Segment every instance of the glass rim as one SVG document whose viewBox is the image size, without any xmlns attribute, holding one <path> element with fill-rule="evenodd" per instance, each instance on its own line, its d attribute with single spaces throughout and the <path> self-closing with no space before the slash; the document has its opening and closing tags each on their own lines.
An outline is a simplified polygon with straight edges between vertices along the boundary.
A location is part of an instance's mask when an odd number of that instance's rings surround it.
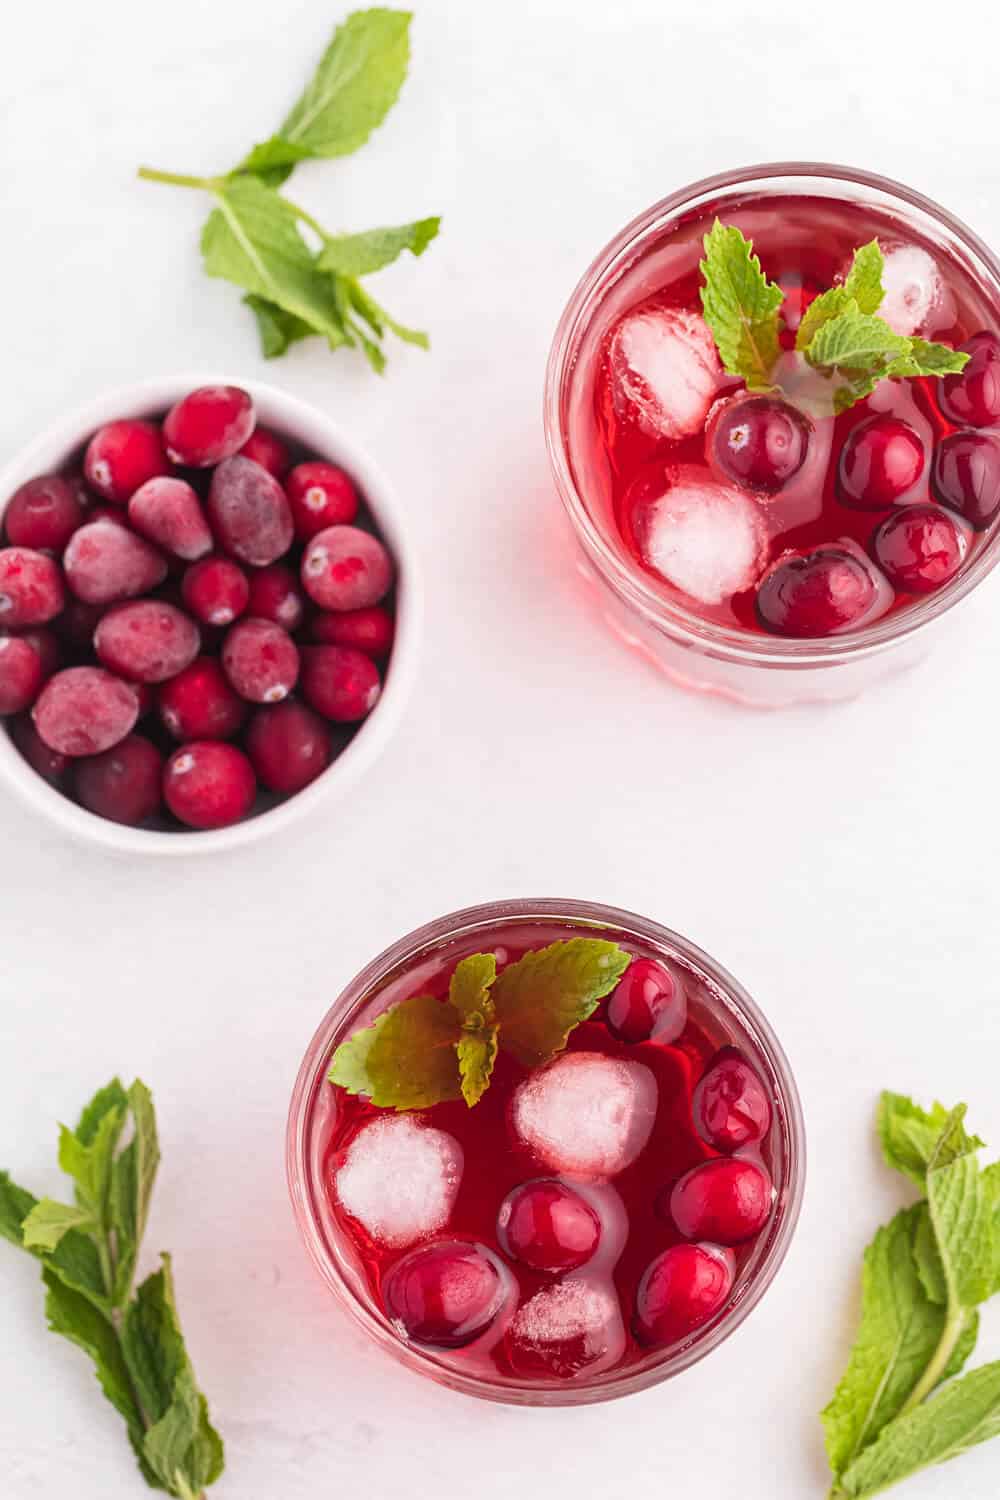
<svg viewBox="0 0 1000 1500">
<path fill-rule="evenodd" d="M 805 1130 L 800 1099 L 787 1057 L 769 1022 L 742 985 L 704 950 L 671 929 L 632 912 L 598 903 L 569 899 L 525 898 L 476 904 L 425 923 L 385 949 L 353 978 L 329 1008 L 312 1038 L 296 1078 L 289 1109 L 286 1140 L 286 1173 L 295 1217 L 308 1252 L 328 1290 L 377 1345 L 406 1367 L 454 1390 L 502 1404 L 545 1407 L 586 1405 L 636 1393 L 683 1372 L 709 1354 L 744 1322 L 770 1287 L 787 1254 L 799 1218 L 804 1190 L 806 1162 Z M 345 1020 L 389 974 L 440 942 L 469 935 L 478 929 L 531 920 L 568 920 L 577 925 L 620 930 L 677 953 L 721 994 L 761 1053 L 777 1083 L 784 1129 L 784 1197 L 762 1258 L 748 1269 L 744 1285 L 736 1283 L 725 1312 L 685 1344 L 642 1369 L 610 1371 L 579 1388 L 516 1387 L 480 1374 L 467 1374 L 436 1359 L 434 1352 L 401 1342 L 356 1294 L 322 1228 L 314 1203 L 316 1187 L 309 1161 L 310 1122 L 317 1092 L 324 1080 L 334 1038 Z"/>
<path fill-rule="evenodd" d="M 570 523 L 592 564 L 621 600 L 674 640 L 712 656 L 757 666 L 801 669 L 820 667 L 873 655 L 904 640 L 941 617 L 977 587 L 1000 560 L 1000 524 L 995 526 L 968 567 L 939 591 L 856 631 L 820 639 L 790 639 L 761 635 L 709 621 L 665 596 L 639 566 L 626 561 L 607 541 L 589 511 L 575 479 L 570 459 L 563 411 L 575 369 L 577 345 L 600 298 L 603 281 L 639 250 L 643 241 L 662 231 L 681 211 L 728 188 L 749 184 L 810 179 L 839 182 L 880 192 L 924 214 L 952 234 L 980 265 L 1000 306 L 1000 259 L 970 227 L 930 198 L 890 178 L 843 165 L 808 161 L 761 163 L 714 174 L 677 189 L 635 217 L 601 249 L 579 279 L 558 321 L 546 366 L 542 421 L 550 467 Z"/>
</svg>

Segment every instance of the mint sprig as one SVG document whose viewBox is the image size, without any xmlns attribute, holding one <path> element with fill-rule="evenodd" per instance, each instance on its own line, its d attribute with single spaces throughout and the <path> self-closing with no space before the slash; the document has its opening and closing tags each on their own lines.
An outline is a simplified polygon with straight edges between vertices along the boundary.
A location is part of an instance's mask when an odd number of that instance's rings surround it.
<svg viewBox="0 0 1000 1500">
<path fill-rule="evenodd" d="M 395 103 L 408 71 L 410 13 L 382 8 L 352 13 L 336 31 L 312 79 L 276 134 L 258 145 L 230 172 L 209 178 L 140 168 L 141 179 L 208 192 L 216 204 L 202 232 L 201 247 L 206 274 L 230 281 L 245 291 L 244 301 L 254 315 L 264 356 L 274 359 L 305 338 L 322 337 L 330 348 L 359 347 L 378 374 L 385 368 L 383 341 L 387 330 L 406 342 L 428 348 L 427 335 L 397 322 L 362 286 L 360 278 L 390 265 L 405 251 L 420 257 L 437 234 L 441 221 L 436 217 L 356 234 L 332 233 L 278 191 L 299 162 L 311 158 L 334 158 L 361 148 Z"/>
<path fill-rule="evenodd" d="M 751 246 L 736 226 L 724 225 L 717 218 L 704 239 L 705 259 L 699 264 L 704 280 L 701 297 L 705 320 L 713 335 L 724 367 L 728 373 L 742 377 L 751 391 L 772 389 L 771 374 L 780 353 L 780 329 L 779 310 L 784 297 L 780 286 L 768 281 Z"/>
<path fill-rule="evenodd" d="M 134 1274 L 160 1157 L 151 1092 L 137 1079 L 127 1091 L 116 1078 L 91 1099 L 74 1130 L 60 1127 L 59 1162 L 74 1183 L 74 1203 L 36 1198 L 0 1171 L 0 1235 L 41 1261 L 49 1327 L 88 1353 L 105 1396 L 122 1416 L 141 1471 L 148 1484 L 183 1500 L 199 1500 L 224 1469 L 223 1445 L 210 1420 L 206 1400 L 197 1387 L 177 1316 L 170 1257 L 164 1254 L 160 1268 L 133 1290 Z"/>
</svg>

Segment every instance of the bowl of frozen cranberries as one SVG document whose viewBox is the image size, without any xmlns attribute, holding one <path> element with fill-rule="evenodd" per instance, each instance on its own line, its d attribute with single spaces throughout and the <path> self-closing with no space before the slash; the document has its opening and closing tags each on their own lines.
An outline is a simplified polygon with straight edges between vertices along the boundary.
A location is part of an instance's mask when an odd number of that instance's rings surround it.
<svg viewBox="0 0 1000 1500">
<path fill-rule="evenodd" d="M 287 822 L 358 771 L 386 738 L 408 672 L 414 605 L 412 562 L 404 550 L 395 498 L 369 459 L 322 414 L 271 388 L 225 382 L 167 381 L 103 399 L 38 441 L 0 476 L 0 760 L 0 774 L 22 794 L 73 830 L 114 846 L 171 852 L 236 843 Z"/>
</svg>

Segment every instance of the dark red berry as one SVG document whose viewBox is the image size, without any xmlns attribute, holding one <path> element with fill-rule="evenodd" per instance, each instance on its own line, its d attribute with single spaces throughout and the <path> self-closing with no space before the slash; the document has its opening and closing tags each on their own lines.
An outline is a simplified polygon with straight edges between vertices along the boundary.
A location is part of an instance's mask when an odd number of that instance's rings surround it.
<svg viewBox="0 0 1000 1500">
<path fill-rule="evenodd" d="M 601 1224 L 597 1213 L 581 1195 L 562 1182 L 542 1179 L 521 1184 L 508 1193 L 501 1205 L 498 1216 L 498 1236 L 504 1252 L 536 1270 L 555 1272 L 577 1269 L 593 1257 L 601 1240 Z"/>
<path fill-rule="evenodd" d="M 485 1332 L 504 1302 L 504 1284 L 494 1259 L 486 1247 L 470 1242 L 438 1242 L 418 1248 L 397 1261 L 383 1281 L 383 1295 L 387 1316 L 402 1323 L 410 1339 L 438 1348 L 458 1348 L 468 1344 Z"/>
<path fill-rule="evenodd" d="M 73 534 L 62 557 L 67 581 L 74 595 L 88 604 L 104 605 L 147 593 L 158 586 L 167 574 L 167 560 L 160 551 L 116 520 L 101 519 L 89 521 Z"/>
<path fill-rule="evenodd" d="M 663 1204 L 678 1231 L 687 1239 L 708 1241 L 727 1246 L 734 1246 L 751 1238 L 760 1232 L 772 1212 L 773 1193 L 770 1178 L 761 1166 L 749 1161 L 726 1157 L 703 1162 L 683 1175 L 664 1198 Z"/>
<path fill-rule="evenodd" d="M 139 704 L 135 690 L 120 678 L 101 668 L 83 666 L 66 669 L 56 673 L 44 686 L 32 710 L 32 718 L 39 735 L 50 748 L 70 757 L 97 755 L 117 744 L 131 732 L 138 718 Z"/>
<path fill-rule="evenodd" d="M 687 1007 L 683 987 L 663 965 L 650 959 L 637 959 L 632 962 L 608 1001 L 607 1022 L 614 1035 L 628 1043 L 637 1043 L 651 1039 L 668 1045 L 681 1035 L 686 1023 Z"/>
<path fill-rule="evenodd" d="M 27 481 L 12 496 L 4 514 L 4 529 L 10 545 L 60 553 L 76 529 L 83 523 L 85 513 L 75 488 L 68 480 L 59 476 L 42 476 Z"/>
<path fill-rule="evenodd" d="M 272 621 L 248 618 L 232 626 L 224 641 L 221 654 L 222 666 L 233 687 L 243 698 L 255 703 L 278 703 L 285 699 L 295 686 L 299 673 L 299 654 L 294 642 L 286 631 Z"/>
<path fill-rule="evenodd" d="M 372 535 L 353 526 L 339 525 L 325 529 L 314 536 L 307 546 L 302 560 L 301 573 L 304 586 L 311 599 L 323 610 L 354 610 L 378 604 L 392 585 L 393 565 L 384 546 Z"/>
<path fill-rule="evenodd" d="M 377 659 L 387 656 L 393 643 L 395 622 L 392 615 L 382 606 L 372 606 L 367 608 L 342 612 L 324 611 L 317 614 L 311 624 L 312 639 L 319 643 L 353 647 Z"/>
<path fill-rule="evenodd" d="M 985 530 L 1000 512 L 1000 439 L 990 433 L 960 432 L 943 438 L 935 451 L 931 481 L 934 494 L 941 503 L 960 513 L 977 530 Z"/>
<path fill-rule="evenodd" d="M 138 488 L 152 478 L 170 473 L 159 427 L 150 422 L 135 420 L 121 420 L 110 423 L 99 429 L 89 443 L 84 460 L 84 474 L 89 487 L 103 499 L 124 506 Z"/>
<path fill-rule="evenodd" d="M 305 611 L 305 602 L 296 573 L 284 563 L 274 563 L 267 567 L 252 571 L 249 576 L 249 599 L 246 612 L 253 617 L 272 621 L 290 632 L 295 631 L 302 622 Z"/>
<path fill-rule="evenodd" d="M 239 451 L 240 455 L 259 464 L 280 481 L 283 481 L 291 465 L 291 456 L 288 447 L 278 436 L 268 429 L 257 426 Z"/>
<path fill-rule="evenodd" d="M 885 582 L 862 557 L 842 546 L 830 544 L 804 554 L 788 554 L 778 559 L 759 585 L 756 601 L 758 616 L 764 628 L 774 633 L 795 638 L 808 638 L 828 636 L 861 623 L 876 614 L 886 589 Z"/>
<path fill-rule="evenodd" d="M 52 629 L 39 628 L 19 632 L 19 638 L 34 649 L 39 657 L 42 669 L 43 679 L 50 677 L 61 666 L 62 654 L 59 642 Z"/>
<path fill-rule="evenodd" d="M 122 824 L 136 826 L 151 818 L 160 809 L 163 757 L 151 742 L 139 735 L 130 734 L 118 744 L 99 755 L 78 761 L 75 766 L 74 785 L 78 799 L 90 812 Z"/>
<path fill-rule="evenodd" d="M 64 606 L 65 594 L 62 574 L 57 564 L 46 554 L 24 547 L 8 547 L 0 551 L 0 628 L 19 628 L 47 623 L 58 615 Z"/>
<path fill-rule="evenodd" d="M 132 682 L 159 683 L 175 676 L 194 660 L 200 647 L 200 635 L 197 627 L 189 617 L 169 603 L 160 600 L 144 599 L 116 606 L 103 615 L 95 630 L 94 643 L 96 654 L 104 665 Z"/>
<path fill-rule="evenodd" d="M 21 755 L 37 773 L 51 785 L 56 786 L 61 784 L 71 763 L 69 757 L 53 750 L 42 740 L 29 717 L 25 716 L 14 720 L 11 725 L 11 737 Z"/>
<path fill-rule="evenodd" d="M 25 640 L 16 636 L 0 634 L 0 717 L 9 716 L 21 713 L 34 703 L 42 687 L 44 679 L 43 665 L 39 652 Z"/>
<path fill-rule="evenodd" d="M 770 1129 L 772 1113 L 770 1101 L 761 1079 L 737 1049 L 725 1047 L 717 1054 L 695 1088 L 692 1101 L 692 1113 L 695 1126 L 703 1140 L 720 1151 L 730 1153 L 763 1140 Z"/>
<path fill-rule="evenodd" d="M 250 566 L 262 567 L 276 561 L 287 552 L 293 541 L 294 533 L 291 511 L 283 487 L 267 470 L 247 458 L 236 456 L 223 461 L 213 473 L 208 500 L 209 517 L 222 548 Z"/>
<path fill-rule="evenodd" d="M 161 720 L 176 740 L 226 739 L 237 732 L 243 723 L 247 712 L 246 702 L 234 691 L 217 660 L 203 656 L 197 658 L 175 676 L 162 684 L 156 697 Z"/>
<path fill-rule="evenodd" d="M 287 477 L 286 487 L 295 523 L 296 536 L 302 541 L 306 541 L 330 526 L 352 523 L 356 517 L 359 505 L 357 492 L 352 481 L 343 469 L 326 462 L 314 461 L 298 465 Z"/>
<path fill-rule="evenodd" d="M 187 561 L 195 561 L 210 552 L 214 543 L 197 493 L 186 481 L 173 477 L 158 477 L 147 482 L 134 493 L 128 504 L 128 519 L 134 529 L 172 555 Z"/>
<path fill-rule="evenodd" d="M 648 1346 L 665 1346 L 680 1342 L 706 1323 L 722 1309 L 732 1290 L 735 1269 L 732 1254 L 711 1245 L 674 1245 L 657 1257 L 646 1270 L 639 1284 L 636 1300 L 635 1333 L 638 1340 Z"/>
<path fill-rule="evenodd" d="M 892 513 L 875 531 L 871 547 L 874 558 L 894 587 L 899 591 L 920 594 L 931 592 L 948 582 L 958 573 L 968 548 L 968 538 L 949 512 L 930 504 L 904 507 Z"/>
<path fill-rule="evenodd" d="M 728 477 L 744 487 L 769 494 L 776 492 L 798 472 L 806 457 L 810 435 L 809 424 L 799 411 L 778 397 L 754 396 L 734 403 L 724 410 L 716 425 L 713 436 L 713 448 L 716 461 Z"/>
<path fill-rule="evenodd" d="M 220 385 L 199 388 L 186 396 L 171 409 L 164 421 L 163 432 L 168 457 L 175 463 L 188 467 L 201 468 L 213 466 L 238 453 L 250 437 L 255 425 L 255 413 L 250 395 L 239 387 Z"/>
<path fill-rule="evenodd" d="M 246 573 L 239 565 L 226 558 L 210 557 L 196 563 L 185 571 L 181 584 L 182 599 L 186 607 L 201 623 L 218 627 L 227 626 L 245 611 L 249 596 L 249 585 Z"/>
<path fill-rule="evenodd" d="M 879 414 L 861 423 L 852 429 L 841 451 L 838 475 L 838 495 L 843 503 L 853 507 L 876 510 L 886 508 L 898 502 L 917 484 L 924 470 L 925 460 L 923 443 L 915 430 L 901 419 Z"/>
<path fill-rule="evenodd" d="M 332 756 L 331 732 L 324 720 L 303 704 L 292 699 L 273 705 L 259 708 L 253 715 L 245 736 L 246 749 L 259 780 L 270 791 L 287 795 L 300 791 L 318 777 L 329 764 Z"/>
<path fill-rule="evenodd" d="M 371 658 L 353 649 L 331 646 L 305 647 L 302 652 L 301 691 L 308 704 L 325 717 L 337 722 L 355 722 L 365 717 L 377 702 L 381 689 L 379 674 Z"/>
<path fill-rule="evenodd" d="M 983 427 L 1000 422 L 1000 342 L 994 334 L 984 331 L 975 335 L 960 348 L 971 356 L 962 373 L 942 377 L 938 384 L 939 403 L 946 416 L 958 424 Z"/>
<path fill-rule="evenodd" d="M 163 795 L 170 810 L 178 820 L 195 829 L 218 829 L 240 821 L 252 808 L 256 792 L 256 781 L 251 763 L 240 750 L 223 741 L 192 741 L 180 747 L 169 759 L 163 774 Z"/>
</svg>

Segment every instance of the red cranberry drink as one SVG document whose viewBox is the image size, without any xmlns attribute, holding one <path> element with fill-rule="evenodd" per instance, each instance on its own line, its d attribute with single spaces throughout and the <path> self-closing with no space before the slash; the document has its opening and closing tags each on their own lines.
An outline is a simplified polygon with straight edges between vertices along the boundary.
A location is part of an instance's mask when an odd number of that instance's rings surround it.
<svg viewBox="0 0 1000 1500">
<path fill-rule="evenodd" d="M 776 1272 L 795 1224 L 802 1187 L 803 1143 L 796 1093 L 780 1048 L 748 996 L 703 954 L 666 930 L 622 912 L 567 902 L 523 902 L 475 909 L 427 926 L 382 956 L 342 996 L 315 1037 L 296 1086 L 289 1126 L 289 1169 L 295 1207 L 308 1245 L 328 1283 L 377 1340 L 411 1367 L 462 1390 L 500 1400 L 554 1404 L 595 1400 L 640 1388 L 684 1367 L 714 1347 L 752 1308 Z"/>
<path fill-rule="evenodd" d="M 840 694 L 862 684 L 861 660 L 882 657 L 974 584 L 993 563 L 1000 510 L 1000 297 L 995 260 L 964 230 L 906 190 L 821 169 L 811 178 L 761 169 L 681 194 L 629 229 L 592 270 L 566 314 L 550 369 L 550 436 L 558 480 L 592 562 L 616 599 L 615 624 L 686 680 L 766 703 Z M 851 668 L 833 681 L 832 665 Z"/>
</svg>

